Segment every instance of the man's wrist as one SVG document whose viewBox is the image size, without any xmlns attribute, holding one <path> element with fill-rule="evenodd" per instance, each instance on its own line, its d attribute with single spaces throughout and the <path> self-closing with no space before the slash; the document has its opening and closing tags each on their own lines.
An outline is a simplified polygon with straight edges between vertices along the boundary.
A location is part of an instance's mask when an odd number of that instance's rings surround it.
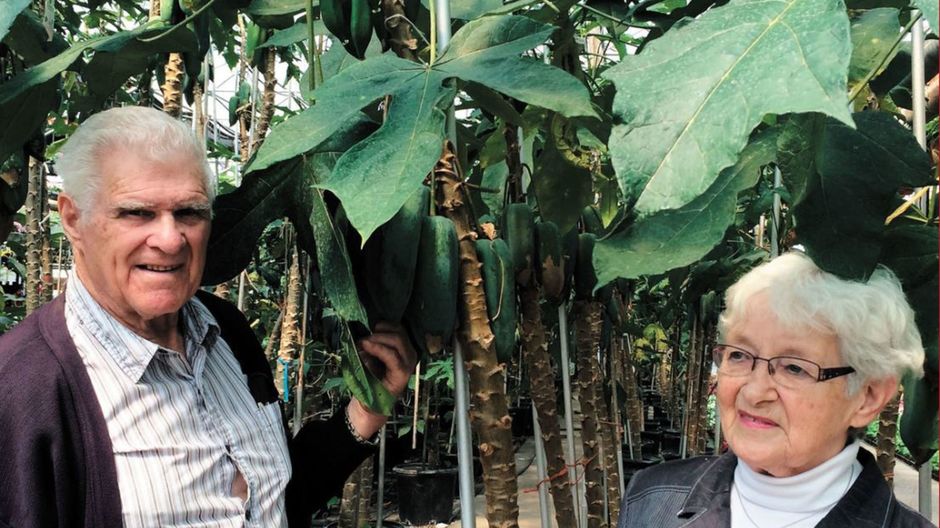
<svg viewBox="0 0 940 528">
<path fill-rule="evenodd" d="M 352 398 L 346 408 L 346 422 L 352 436 L 360 443 L 370 445 L 375 445 L 376 441 L 376 434 L 387 421 L 387 417 L 381 414 L 375 413 L 367 408 L 357 399 Z"/>
</svg>

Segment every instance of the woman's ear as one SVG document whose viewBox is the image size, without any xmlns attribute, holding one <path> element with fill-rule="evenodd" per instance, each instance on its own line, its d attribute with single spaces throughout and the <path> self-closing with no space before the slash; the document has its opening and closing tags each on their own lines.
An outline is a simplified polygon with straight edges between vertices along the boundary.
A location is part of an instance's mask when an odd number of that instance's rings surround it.
<svg viewBox="0 0 940 528">
<path fill-rule="evenodd" d="M 885 378 L 867 381 L 859 391 L 857 396 L 858 404 L 850 423 L 852 427 L 863 428 L 873 421 L 896 393 L 898 385 L 898 380 L 894 376 Z"/>
</svg>

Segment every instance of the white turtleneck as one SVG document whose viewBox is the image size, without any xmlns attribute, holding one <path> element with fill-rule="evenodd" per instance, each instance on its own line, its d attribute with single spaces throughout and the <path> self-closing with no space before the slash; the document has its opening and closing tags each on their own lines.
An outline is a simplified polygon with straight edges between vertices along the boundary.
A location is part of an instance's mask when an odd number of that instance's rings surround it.
<svg viewBox="0 0 940 528">
<path fill-rule="evenodd" d="M 815 526 L 836 504 L 846 493 L 861 473 L 863 467 L 856 459 L 860 443 L 856 440 L 835 456 L 816 467 L 795 476 L 780 478 L 759 474 L 740 460 L 735 469 L 731 493 L 731 528 L 810 528 Z"/>
</svg>

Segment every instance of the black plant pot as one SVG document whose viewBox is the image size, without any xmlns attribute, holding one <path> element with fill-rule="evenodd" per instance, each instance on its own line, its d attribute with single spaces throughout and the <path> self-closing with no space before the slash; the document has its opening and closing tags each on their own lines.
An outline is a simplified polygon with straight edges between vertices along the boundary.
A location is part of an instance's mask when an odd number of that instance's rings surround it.
<svg viewBox="0 0 940 528">
<path fill-rule="evenodd" d="M 457 472 L 457 468 L 431 468 L 418 463 L 396 465 L 392 470 L 397 479 L 398 486 L 399 518 L 410 525 L 424 525 L 432 523 L 448 523 L 453 515 L 453 503 Z"/>
<path fill-rule="evenodd" d="M 531 406 L 521 406 L 519 407 L 509 407 L 509 414 L 512 420 L 512 435 L 517 438 L 524 437 L 532 437 L 534 434 L 534 426 Z"/>
</svg>

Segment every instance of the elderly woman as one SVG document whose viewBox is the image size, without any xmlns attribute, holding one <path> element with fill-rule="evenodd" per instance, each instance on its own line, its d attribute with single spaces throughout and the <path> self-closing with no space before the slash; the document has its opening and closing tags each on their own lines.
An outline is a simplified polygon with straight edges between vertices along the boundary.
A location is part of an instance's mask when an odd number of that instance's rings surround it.
<svg viewBox="0 0 940 528">
<path fill-rule="evenodd" d="M 626 491 L 619 527 L 718 527 L 802 528 L 807 527 L 926 527 L 934 525 L 896 500 L 870 453 L 860 448 L 858 436 L 896 393 L 899 378 L 909 371 L 921 376 L 924 353 L 912 311 L 894 274 L 880 267 L 866 283 L 847 281 L 821 270 L 806 256 L 794 251 L 753 269 L 728 290 L 719 325 L 720 342 L 712 355 L 718 370 L 717 398 L 722 429 L 731 451 L 720 457 L 700 457 L 658 465 L 635 475 Z"/>
</svg>

